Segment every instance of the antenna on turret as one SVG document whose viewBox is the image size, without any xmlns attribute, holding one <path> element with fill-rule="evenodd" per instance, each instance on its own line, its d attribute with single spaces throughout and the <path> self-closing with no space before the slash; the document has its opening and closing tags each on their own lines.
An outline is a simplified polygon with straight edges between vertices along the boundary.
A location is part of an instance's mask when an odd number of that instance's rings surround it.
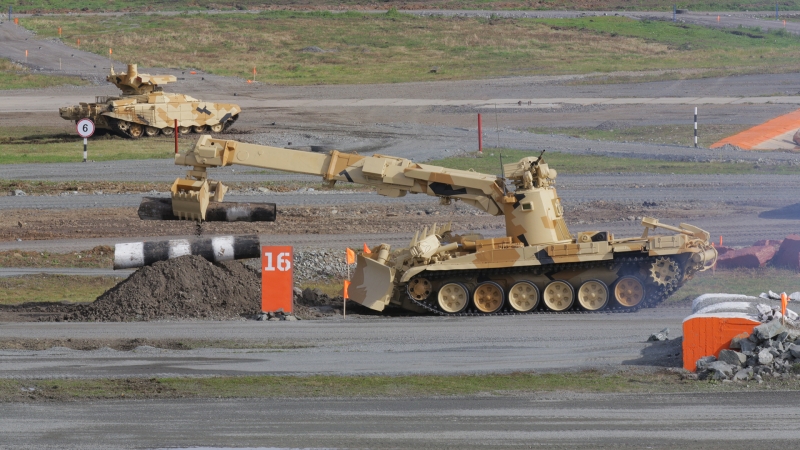
<svg viewBox="0 0 800 450">
<path fill-rule="evenodd" d="M 502 185 L 504 196 L 507 195 L 506 178 L 505 180 L 502 158 L 502 153 L 498 151 L 500 164 L 500 173 L 499 177 L 502 181 Z"/>
</svg>

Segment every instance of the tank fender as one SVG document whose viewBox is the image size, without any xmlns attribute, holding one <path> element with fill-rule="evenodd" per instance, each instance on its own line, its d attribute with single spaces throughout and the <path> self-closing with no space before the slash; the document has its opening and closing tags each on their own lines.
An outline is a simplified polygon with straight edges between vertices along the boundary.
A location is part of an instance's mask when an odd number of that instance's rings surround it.
<svg viewBox="0 0 800 450">
<path fill-rule="evenodd" d="M 419 266 L 408 269 L 403 275 L 400 279 L 400 283 L 406 283 L 412 278 L 416 275 L 424 271 L 429 267 L 426 266 Z"/>
</svg>

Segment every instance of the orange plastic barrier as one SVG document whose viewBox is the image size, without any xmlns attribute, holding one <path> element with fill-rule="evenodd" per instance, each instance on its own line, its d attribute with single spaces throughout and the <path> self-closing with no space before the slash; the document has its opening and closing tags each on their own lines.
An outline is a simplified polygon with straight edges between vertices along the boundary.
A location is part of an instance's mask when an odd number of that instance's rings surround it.
<svg viewBox="0 0 800 450">
<path fill-rule="evenodd" d="M 703 356 L 713 355 L 718 357 L 720 350 L 730 348 L 731 339 L 742 333 L 751 334 L 754 327 L 759 326 L 760 322 L 748 319 L 737 314 L 722 314 L 717 315 L 705 314 L 688 317 L 683 323 L 683 361 L 685 369 L 694 372 L 696 368 L 696 361 Z"/>
<path fill-rule="evenodd" d="M 732 136 L 723 139 L 711 145 L 710 148 L 717 148 L 729 144 L 748 150 L 753 148 L 760 144 L 783 134 L 800 128 L 800 109 L 791 113 L 780 116 Z"/>
</svg>

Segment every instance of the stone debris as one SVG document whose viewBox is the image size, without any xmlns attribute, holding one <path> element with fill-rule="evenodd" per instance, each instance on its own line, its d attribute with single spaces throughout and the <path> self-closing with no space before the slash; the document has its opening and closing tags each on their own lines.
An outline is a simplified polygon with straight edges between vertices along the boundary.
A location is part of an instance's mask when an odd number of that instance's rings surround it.
<svg viewBox="0 0 800 450">
<path fill-rule="evenodd" d="M 755 327 L 752 334 L 743 333 L 732 340 L 731 346 L 739 349 L 725 349 L 720 351 L 719 358 L 708 356 L 701 358 L 696 362 L 697 378 L 701 380 L 736 381 L 742 382 L 754 380 L 760 383 L 765 378 L 800 378 L 800 324 L 787 318 L 785 325 L 780 321 L 780 311 L 766 305 L 758 305 L 759 312 L 764 311 L 763 318 L 772 317 L 769 321 Z"/>
<path fill-rule="evenodd" d="M 16 189 L 10 194 L 13 196 L 25 196 L 27 195 L 26 192 L 22 191 L 23 190 Z"/>
<path fill-rule="evenodd" d="M 772 265 L 778 267 L 782 267 L 800 270 L 800 235 L 788 235 L 781 243 L 779 248 L 772 261 Z"/>
<path fill-rule="evenodd" d="M 295 282 L 302 283 L 316 281 L 339 280 L 343 280 L 347 278 L 348 272 L 348 266 L 345 261 L 345 254 L 343 250 L 325 249 L 318 250 L 295 250 L 293 271 Z M 259 259 L 252 259 L 245 263 L 249 266 L 255 268 L 260 271 L 261 263 Z M 350 266 L 350 274 L 352 275 L 356 265 Z"/>
<path fill-rule="evenodd" d="M 717 263 L 717 268 L 760 268 L 766 266 L 776 253 L 775 247 L 770 245 L 754 246 L 727 252 L 718 258 Z"/>
<path fill-rule="evenodd" d="M 292 314 L 286 313 L 280 308 L 277 312 L 262 312 L 257 314 L 255 319 L 258 321 L 296 321 L 301 319 Z"/>
<path fill-rule="evenodd" d="M 665 328 L 658 332 L 659 333 L 654 333 L 649 336 L 648 341 L 664 341 L 668 340 L 669 332 L 669 328 Z"/>
</svg>

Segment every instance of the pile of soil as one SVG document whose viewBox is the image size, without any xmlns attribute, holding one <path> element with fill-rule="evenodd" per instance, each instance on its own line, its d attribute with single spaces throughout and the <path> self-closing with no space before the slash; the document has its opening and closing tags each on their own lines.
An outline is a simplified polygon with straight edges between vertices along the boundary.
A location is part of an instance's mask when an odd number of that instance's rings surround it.
<svg viewBox="0 0 800 450">
<path fill-rule="evenodd" d="M 156 263 L 151 266 L 141 268 L 128 278 L 102 295 L 93 304 L 75 305 L 60 319 L 68 321 L 142 321 L 164 319 L 228 319 L 242 317 L 251 317 L 261 311 L 261 290 L 259 273 L 237 261 L 229 261 L 218 264 L 211 263 L 199 256 L 185 256 L 175 259 Z"/>
</svg>

